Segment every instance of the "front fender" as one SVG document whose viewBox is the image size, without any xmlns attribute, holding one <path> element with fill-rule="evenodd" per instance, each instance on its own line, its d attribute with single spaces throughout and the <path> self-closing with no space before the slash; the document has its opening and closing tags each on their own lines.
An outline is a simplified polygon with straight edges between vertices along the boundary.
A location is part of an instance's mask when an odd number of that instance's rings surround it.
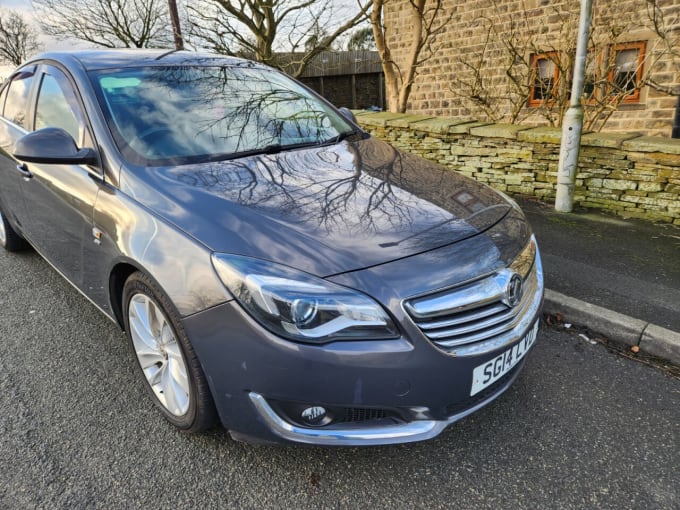
<svg viewBox="0 0 680 510">
<path fill-rule="evenodd" d="M 109 281 L 111 274 L 120 263 L 135 267 L 155 280 L 169 297 L 182 318 L 225 302 L 231 299 L 227 291 L 213 270 L 210 250 L 190 236 L 162 219 L 117 189 L 110 187 L 99 193 L 93 216 L 94 225 L 101 233 L 98 240 L 102 258 L 92 263 L 100 266 L 96 271 L 102 279 L 97 285 L 102 294 L 99 299 L 105 302 L 107 311 L 113 316 L 115 296 L 111 295 Z"/>
</svg>

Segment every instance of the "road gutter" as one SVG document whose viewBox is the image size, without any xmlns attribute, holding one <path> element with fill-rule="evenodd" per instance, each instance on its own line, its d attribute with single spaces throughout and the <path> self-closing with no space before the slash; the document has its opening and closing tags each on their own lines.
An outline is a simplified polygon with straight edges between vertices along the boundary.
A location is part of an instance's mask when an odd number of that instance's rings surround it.
<svg viewBox="0 0 680 510">
<path fill-rule="evenodd" d="M 545 293 L 544 312 L 553 315 L 560 313 L 565 321 L 584 326 L 593 331 L 604 335 L 611 340 L 629 347 L 638 346 L 641 351 L 680 366 L 680 333 L 583 301 L 573 298 L 546 288 Z"/>
</svg>

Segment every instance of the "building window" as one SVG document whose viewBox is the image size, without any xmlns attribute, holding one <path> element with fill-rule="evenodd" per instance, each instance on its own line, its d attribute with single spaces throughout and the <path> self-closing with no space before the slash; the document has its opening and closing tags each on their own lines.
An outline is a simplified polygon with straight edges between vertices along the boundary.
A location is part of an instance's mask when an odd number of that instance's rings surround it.
<svg viewBox="0 0 680 510">
<path fill-rule="evenodd" d="M 625 43 L 612 46 L 610 50 L 607 80 L 607 95 L 612 97 L 624 95 L 622 103 L 635 103 L 640 101 L 640 84 L 642 80 L 643 67 L 645 56 L 645 42 L 635 42 L 633 43 Z"/>
<path fill-rule="evenodd" d="M 646 44 L 643 40 L 639 42 L 623 43 L 610 46 L 605 53 L 598 58 L 589 54 L 585 80 L 584 95 L 588 102 L 607 101 L 615 101 L 619 99 L 623 103 L 636 103 L 640 101 L 640 87 L 642 81 Z M 558 62 L 559 58 L 557 51 L 531 55 L 531 81 L 530 94 L 528 103 L 529 107 L 538 107 L 543 106 L 557 99 L 557 88 L 560 77 Z M 598 72 L 597 67 L 604 68 Z M 602 65 L 604 59 L 607 65 Z"/>
<path fill-rule="evenodd" d="M 555 88 L 559 79 L 558 52 L 548 52 L 546 53 L 531 55 L 531 69 L 532 77 L 530 90 L 529 103 L 529 107 L 537 107 L 545 104 L 555 97 Z"/>
</svg>

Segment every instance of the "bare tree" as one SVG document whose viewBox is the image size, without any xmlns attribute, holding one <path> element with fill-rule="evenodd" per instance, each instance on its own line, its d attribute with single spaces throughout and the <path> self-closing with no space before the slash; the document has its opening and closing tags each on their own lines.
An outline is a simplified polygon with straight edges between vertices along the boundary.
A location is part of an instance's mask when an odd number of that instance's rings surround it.
<svg viewBox="0 0 680 510">
<path fill-rule="evenodd" d="M 532 84 L 539 82 L 539 77 L 531 62 L 532 56 L 542 54 L 550 65 L 559 68 L 558 76 L 565 76 L 570 71 L 575 40 L 570 35 L 578 19 L 567 15 L 556 9 L 552 12 L 560 18 L 560 35 L 553 40 L 539 42 L 540 27 L 522 4 L 521 12 L 513 12 L 507 15 L 499 14 L 498 5 L 494 1 L 490 5 L 490 12 L 481 11 L 474 23 L 475 32 L 484 34 L 483 42 L 477 46 L 474 52 L 457 58 L 458 72 L 452 74 L 449 88 L 470 110 L 483 112 L 483 118 L 496 122 L 504 121 L 514 123 L 520 122 L 540 110 L 540 114 L 554 126 L 568 105 L 568 89 L 566 80 L 546 81 L 539 92 L 545 96 L 544 108 L 528 110 L 527 106 L 532 90 Z"/>
<path fill-rule="evenodd" d="M 366 19 L 369 0 L 357 0 L 356 4 L 331 0 L 201 0 L 187 6 L 191 16 L 191 33 L 197 46 L 205 46 L 218 53 L 237 56 L 247 55 L 256 60 L 281 69 L 295 77 L 300 76 L 309 62 L 321 52 L 329 49 L 340 36 Z M 277 57 L 276 52 L 290 53 L 284 58 Z"/>
<path fill-rule="evenodd" d="M 168 47 L 172 45 L 173 34 L 168 25 L 168 3 L 164 0 L 33 0 L 41 27 L 46 34 L 59 38 L 74 38 L 100 46 L 111 48 L 120 47 Z"/>
<path fill-rule="evenodd" d="M 24 19 L 20 14 L 14 11 L 0 11 L 0 60 L 18 66 L 31 54 L 39 50 L 40 46 L 37 40 L 37 34 L 33 29 Z"/>
<path fill-rule="evenodd" d="M 652 55 L 655 66 L 661 58 L 665 56 L 671 62 L 671 68 L 677 69 L 680 68 L 680 14 L 676 14 L 672 19 L 668 19 L 659 5 L 658 0 L 647 0 L 647 17 L 649 22 L 649 26 L 658 37 L 658 41 L 655 50 L 655 54 Z M 680 86 L 676 84 L 672 85 L 655 80 L 651 76 L 647 76 L 645 80 L 645 84 L 656 90 L 674 96 L 680 96 Z"/>
<path fill-rule="evenodd" d="M 550 9 L 550 15 L 559 20 L 559 33 L 546 37 L 534 14 L 523 6 L 520 12 L 505 13 L 494 1 L 488 14 L 480 14 L 476 27 L 486 35 L 484 42 L 472 53 L 456 59 L 460 71 L 451 76 L 450 88 L 470 111 L 482 113 L 486 119 L 496 122 L 520 122 L 533 116 L 540 116 L 552 126 L 559 126 L 568 107 L 577 34 L 578 4 L 571 11 L 561 4 Z M 680 90 L 671 84 L 653 79 L 669 60 L 676 69 L 680 64 L 680 35 L 675 27 L 680 25 L 680 17 L 666 20 L 657 0 L 644 0 L 646 8 L 620 16 L 618 4 L 600 8 L 591 25 L 584 104 L 584 129 L 600 131 L 622 105 L 640 94 L 641 88 L 648 86 L 668 95 L 680 95 Z M 657 38 L 649 40 L 638 61 L 616 62 L 628 34 L 645 30 L 656 34 Z M 535 59 L 543 60 L 540 70 Z"/>
<path fill-rule="evenodd" d="M 452 12 L 448 14 L 443 10 L 443 0 L 409 0 L 403 3 L 409 20 L 404 25 L 408 31 L 402 39 L 406 41 L 409 46 L 403 68 L 400 68 L 394 60 L 389 45 L 389 27 L 385 24 L 383 12 L 386 4 L 392 0 L 372 0 L 372 9 L 370 18 L 376 46 L 380 56 L 385 77 L 385 83 L 387 95 L 387 103 L 389 111 L 405 113 L 409 96 L 420 66 L 433 55 L 437 38 L 452 18 Z"/>
</svg>

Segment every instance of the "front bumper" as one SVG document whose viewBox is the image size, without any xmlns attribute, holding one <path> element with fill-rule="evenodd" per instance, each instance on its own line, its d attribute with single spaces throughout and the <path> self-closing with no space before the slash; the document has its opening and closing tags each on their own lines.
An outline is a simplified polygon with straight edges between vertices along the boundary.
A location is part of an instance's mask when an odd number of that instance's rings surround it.
<svg viewBox="0 0 680 510">
<path fill-rule="evenodd" d="M 207 378 L 223 425 L 237 438 L 257 442 L 333 445 L 377 445 L 421 441 L 437 436 L 449 425 L 489 404 L 509 387 L 521 371 L 525 358 L 487 388 L 471 396 L 472 375 L 475 368 L 495 358 L 521 341 L 533 328 L 540 314 L 543 295 L 543 277 L 540 256 L 537 252 L 534 266 L 536 290 L 513 328 L 486 344 L 489 348 L 466 355 L 445 351 L 428 339 L 404 311 L 403 303 L 388 299 L 381 302 L 394 303 L 389 309 L 403 330 L 403 337 L 391 340 L 339 342 L 323 345 L 308 345 L 287 341 L 266 331 L 255 322 L 233 301 L 184 319 L 184 327 L 192 342 Z M 285 409 L 286 405 L 376 411 L 367 419 L 333 421 L 321 426 L 307 426 Z"/>
<path fill-rule="evenodd" d="M 465 410 L 452 415 L 442 420 L 417 420 L 391 425 L 371 425 L 351 427 L 325 428 L 316 428 L 304 427 L 288 422 L 275 412 L 263 396 L 253 392 L 248 395 L 257 411 L 268 427 L 279 437 L 289 442 L 327 446 L 372 446 L 422 441 L 436 437 L 448 426 L 462 419 L 489 404 L 507 390 L 513 383 L 521 371 L 516 369 L 509 379 L 505 382 L 490 396 Z"/>
</svg>

